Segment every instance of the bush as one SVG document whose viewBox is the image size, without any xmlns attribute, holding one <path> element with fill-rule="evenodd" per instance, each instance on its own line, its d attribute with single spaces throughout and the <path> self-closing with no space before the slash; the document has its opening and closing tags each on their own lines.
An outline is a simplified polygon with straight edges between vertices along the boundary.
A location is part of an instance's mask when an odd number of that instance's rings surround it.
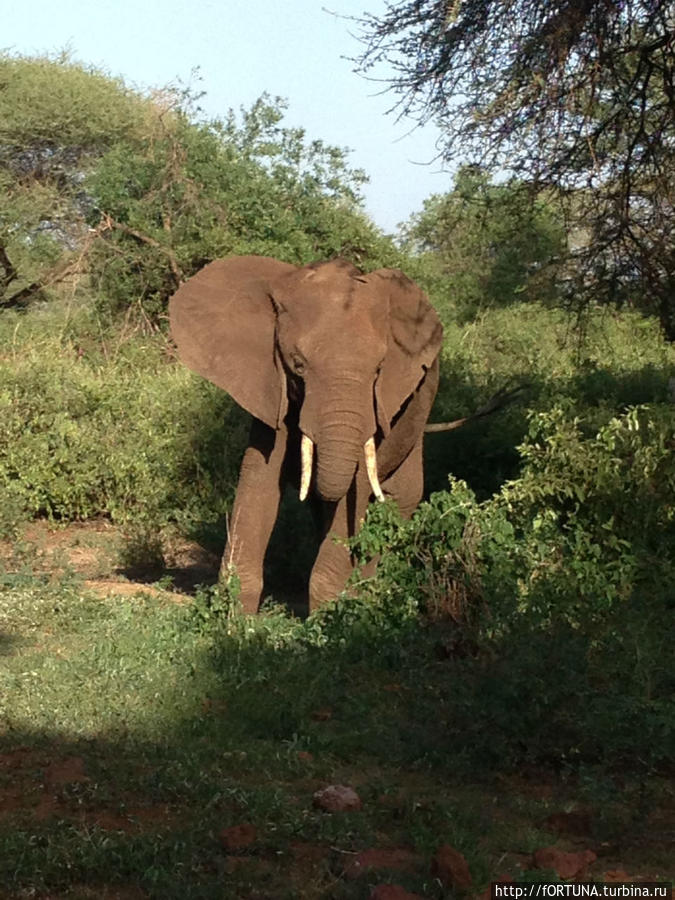
<svg viewBox="0 0 675 900">
<path fill-rule="evenodd" d="M 406 608 L 413 602 L 435 621 L 450 620 L 453 636 L 447 653 L 472 659 L 458 662 L 453 678 L 459 711 L 471 709 L 470 721 L 456 720 L 452 727 L 465 726 L 474 747 L 537 761 L 635 763 L 634 755 L 647 766 L 671 758 L 675 745 L 675 658 L 670 634 L 675 601 L 672 589 L 675 572 L 675 412 L 671 405 L 631 408 L 589 436 L 564 406 L 531 417 L 528 439 L 521 448 L 523 475 L 481 504 L 463 482 L 452 481 L 450 492 L 436 493 L 405 523 L 391 505 L 373 507 L 354 546 L 363 559 L 381 553 L 377 575 L 363 586 L 374 602 Z"/>
<path fill-rule="evenodd" d="M 379 233 L 359 208 L 358 190 L 365 176 L 347 166 L 346 151 L 306 140 L 303 132 L 282 127 L 284 103 L 264 97 L 242 116 L 241 124 L 232 113 L 225 121 L 191 122 L 189 107 L 177 106 L 169 118 L 158 118 L 154 132 L 142 143 L 118 142 L 103 156 L 86 182 L 95 204 L 90 224 L 110 223 L 92 251 L 90 269 L 104 307 L 118 313 L 137 301 L 152 318 L 160 315 L 180 281 L 192 275 L 208 260 L 232 254 L 255 254 L 271 256 L 298 264 L 343 255 L 378 265 L 382 254 L 394 256 L 394 246 Z"/>
<path fill-rule="evenodd" d="M 367 176 L 348 164 L 348 150 L 306 138 L 304 131 L 283 125 L 285 101 L 264 95 L 242 114 L 205 121 L 191 91 L 167 88 L 144 95 L 102 72 L 73 62 L 65 56 L 25 58 L 0 54 L 0 76 L 4 89 L 0 101 L 0 306 L 21 307 L 53 295 L 53 285 L 86 273 L 97 294 L 99 309 L 113 318 L 131 309 L 143 319 L 161 320 L 167 300 L 180 283 L 213 258 L 230 254 L 260 254 L 300 263 L 342 255 L 373 269 L 404 257 L 364 214 L 359 192 Z"/>
<path fill-rule="evenodd" d="M 82 519 L 105 514 L 118 522 L 134 522 L 155 529 L 169 522 L 178 522 L 182 528 L 223 518 L 236 484 L 241 453 L 247 437 L 247 418 L 227 395 L 177 365 L 167 365 L 164 339 L 137 336 L 109 349 L 112 355 L 106 358 L 97 350 L 88 351 L 67 336 L 60 340 L 49 337 L 15 348 L 14 354 L 0 360 L 0 416 L 4 424 L 0 437 L 0 491 L 12 501 L 3 510 L 5 529 L 20 517 L 43 515 L 53 519 Z"/>
<path fill-rule="evenodd" d="M 494 185 L 486 173 L 475 167 L 462 167 L 457 173 L 452 191 L 443 195 L 433 195 L 425 200 L 422 211 L 413 215 L 404 227 L 404 247 L 419 254 L 421 266 L 440 301 L 439 306 L 457 321 L 464 322 L 474 319 L 482 310 L 510 305 L 525 300 L 555 302 L 559 295 L 555 262 L 566 250 L 566 238 L 560 211 L 543 192 L 537 193 L 531 185 L 516 180 Z"/>
<path fill-rule="evenodd" d="M 573 415 L 578 416 L 586 433 L 593 433 L 631 405 L 670 401 L 669 380 L 675 376 L 675 347 L 662 339 L 656 322 L 629 310 L 618 313 L 597 310 L 589 314 L 580 333 L 564 313 L 535 303 L 521 303 L 506 309 L 490 309 L 469 325 L 462 326 L 446 319 L 440 386 L 431 421 L 446 421 L 465 416 L 479 408 L 494 391 L 508 383 L 527 386 L 521 398 L 503 411 L 451 433 L 427 436 L 425 444 L 427 491 L 443 490 L 449 471 L 469 484 L 481 500 L 490 496 L 507 480 L 517 478 L 523 461 L 515 448 L 525 440 L 529 427 L 528 412 L 544 412 L 563 402 Z"/>
</svg>

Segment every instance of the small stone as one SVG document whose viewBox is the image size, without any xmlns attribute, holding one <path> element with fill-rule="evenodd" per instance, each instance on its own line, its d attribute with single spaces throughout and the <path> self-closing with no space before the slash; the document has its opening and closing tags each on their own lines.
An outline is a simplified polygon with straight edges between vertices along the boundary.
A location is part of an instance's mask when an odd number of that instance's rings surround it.
<svg viewBox="0 0 675 900">
<path fill-rule="evenodd" d="M 311 714 L 311 718 L 315 721 L 328 721 L 332 719 L 333 713 L 331 708 L 326 707 L 314 710 Z"/>
<path fill-rule="evenodd" d="M 314 761 L 314 757 L 312 753 L 307 751 L 297 751 L 297 757 L 298 761 L 307 763 L 311 763 Z"/>
<path fill-rule="evenodd" d="M 468 891 L 472 885 L 472 877 L 467 862 L 461 853 L 446 843 L 440 846 L 432 860 L 432 874 L 438 877 L 443 885 L 462 891 Z"/>
<path fill-rule="evenodd" d="M 570 852 L 562 851 L 554 847 L 548 847 L 537 850 L 534 855 L 534 867 L 553 870 L 561 879 L 572 879 L 584 872 L 588 865 L 595 861 L 597 857 L 593 851 L 589 850 L 577 852 Z"/>
<path fill-rule="evenodd" d="M 237 825 L 226 828 L 220 831 L 219 838 L 222 845 L 227 851 L 237 852 L 249 848 L 257 839 L 257 830 L 254 825 L 247 823 Z"/>
<path fill-rule="evenodd" d="M 357 793 L 349 786 L 339 785 L 331 785 L 315 792 L 313 796 L 313 802 L 314 806 L 325 811 L 332 812 L 339 812 L 360 810 L 362 806 L 361 800 Z"/>
<path fill-rule="evenodd" d="M 604 872 L 603 881 L 610 883 L 622 883 L 631 882 L 635 879 L 622 869 L 617 869 Z"/>
</svg>

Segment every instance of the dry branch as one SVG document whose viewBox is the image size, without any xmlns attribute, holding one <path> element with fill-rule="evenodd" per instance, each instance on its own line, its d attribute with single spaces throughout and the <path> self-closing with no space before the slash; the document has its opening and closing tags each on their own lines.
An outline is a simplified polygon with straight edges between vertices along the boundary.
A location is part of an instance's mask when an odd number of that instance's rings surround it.
<svg viewBox="0 0 675 900">
<path fill-rule="evenodd" d="M 62 261 L 47 271 L 41 278 L 34 281 L 7 297 L 0 297 L 0 309 L 20 308 L 25 305 L 30 298 L 46 288 L 62 282 L 73 275 L 78 275 L 83 272 L 88 254 L 95 240 L 99 238 L 110 226 L 103 221 L 97 228 L 90 230 L 79 253 L 76 258 L 66 262 Z M 5 278 L 0 280 L 0 288 L 5 288 L 14 280 L 18 279 L 18 273 L 7 255 L 5 248 L 0 245 L 0 264 L 5 270 Z"/>
<path fill-rule="evenodd" d="M 112 217 L 106 214 L 103 219 L 106 225 L 106 230 L 113 228 L 117 229 L 141 242 L 160 250 L 168 259 L 177 288 L 185 278 L 172 251 L 154 238 L 112 218 Z M 168 230 L 166 220 L 165 222 L 165 230 Z"/>
</svg>

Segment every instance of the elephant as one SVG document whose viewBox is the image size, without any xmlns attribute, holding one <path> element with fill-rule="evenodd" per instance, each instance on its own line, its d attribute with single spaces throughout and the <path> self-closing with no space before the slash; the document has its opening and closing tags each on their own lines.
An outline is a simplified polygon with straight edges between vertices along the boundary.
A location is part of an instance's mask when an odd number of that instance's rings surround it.
<svg viewBox="0 0 675 900">
<path fill-rule="evenodd" d="M 423 291 L 399 269 L 381 269 L 365 274 L 343 258 L 300 266 L 261 256 L 233 256 L 211 262 L 181 285 L 170 301 L 170 328 L 182 363 L 229 393 L 253 417 L 229 525 L 221 573 L 236 571 L 240 585 L 240 600 L 245 613 L 257 612 L 263 593 L 263 562 L 286 482 L 299 488 L 301 501 L 310 497 L 319 530 L 320 546 L 309 579 L 309 612 L 342 591 L 354 565 L 345 541 L 356 533 L 372 498 L 394 497 L 404 517 L 412 514 L 423 493 L 423 433 L 438 386 L 442 324 Z"/>
</svg>

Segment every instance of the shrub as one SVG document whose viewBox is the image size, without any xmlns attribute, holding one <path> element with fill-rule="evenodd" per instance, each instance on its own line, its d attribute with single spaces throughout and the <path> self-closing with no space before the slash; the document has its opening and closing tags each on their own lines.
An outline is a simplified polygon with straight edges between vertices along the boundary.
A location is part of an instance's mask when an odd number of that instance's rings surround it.
<svg viewBox="0 0 675 900">
<path fill-rule="evenodd" d="M 14 356 L 0 360 L 0 415 L 4 426 L 0 435 L 0 491 L 12 501 L 4 517 L 45 515 L 54 519 L 80 519 L 101 515 L 155 529 L 168 522 L 178 522 L 185 530 L 196 520 L 202 523 L 223 517 L 234 491 L 241 452 L 247 436 L 247 418 L 227 395 L 176 365 L 167 365 L 163 338 L 135 337 L 122 344 L 111 358 L 85 352 L 73 340 L 46 338 L 38 344 L 16 348 Z"/>
<path fill-rule="evenodd" d="M 448 471 L 468 483 L 481 500 L 492 495 L 507 480 L 517 478 L 523 462 L 515 448 L 525 440 L 529 429 L 528 412 L 544 412 L 563 402 L 588 434 L 593 433 L 631 405 L 669 402 L 669 380 L 675 376 L 675 347 L 662 339 L 656 322 L 626 309 L 620 314 L 596 310 L 585 320 L 583 333 L 576 330 L 565 313 L 531 303 L 487 311 L 471 325 L 461 326 L 446 319 L 440 386 L 431 421 L 449 421 L 474 412 L 497 389 L 508 383 L 526 385 L 522 398 L 499 413 L 449 433 L 427 436 L 425 443 L 427 491 L 444 489 Z"/>
<path fill-rule="evenodd" d="M 377 575 L 363 586 L 374 602 L 407 608 L 412 601 L 435 621 L 451 620 L 454 635 L 460 625 L 463 636 L 451 639 L 449 655 L 477 657 L 474 661 L 457 660 L 452 682 L 458 698 L 454 728 L 464 728 L 476 751 L 561 763 L 636 761 L 648 766 L 671 757 L 675 743 L 675 658 L 670 634 L 675 603 L 672 589 L 675 568 L 675 410 L 666 404 L 631 408 L 589 436 L 564 406 L 531 417 L 528 438 L 521 448 L 523 475 L 481 504 L 463 482 L 452 481 L 450 491 L 432 495 L 406 523 L 390 505 L 372 508 L 354 545 L 362 559 L 381 554 Z"/>
</svg>

